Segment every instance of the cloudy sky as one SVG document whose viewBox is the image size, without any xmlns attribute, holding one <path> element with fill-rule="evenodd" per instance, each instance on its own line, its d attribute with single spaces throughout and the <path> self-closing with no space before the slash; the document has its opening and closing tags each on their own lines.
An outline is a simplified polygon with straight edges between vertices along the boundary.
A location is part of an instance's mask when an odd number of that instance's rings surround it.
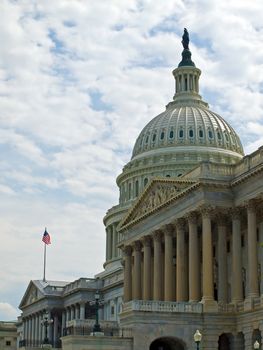
<svg viewBox="0 0 263 350">
<path fill-rule="evenodd" d="M 263 0 L 165 0 L 0 0 L 0 214 L 1 243 L 0 248 L 0 320 L 15 319 L 19 312 L 17 307 L 30 280 L 43 278 L 43 244 L 41 240 L 46 225 L 53 242 L 48 248 L 47 278 L 69 281 L 81 277 L 91 277 L 102 269 L 105 250 L 105 235 L 102 220 L 106 210 L 117 203 L 119 194 L 114 180 L 130 157 L 133 145 L 140 131 L 149 120 L 162 111 L 174 94 L 174 82 L 171 72 L 181 60 L 181 37 L 184 27 L 189 28 L 193 61 L 202 71 L 200 85 L 202 97 L 208 101 L 212 110 L 222 115 L 239 133 L 246 153 L 250 153 L 263 144 Z"/>
</svg>

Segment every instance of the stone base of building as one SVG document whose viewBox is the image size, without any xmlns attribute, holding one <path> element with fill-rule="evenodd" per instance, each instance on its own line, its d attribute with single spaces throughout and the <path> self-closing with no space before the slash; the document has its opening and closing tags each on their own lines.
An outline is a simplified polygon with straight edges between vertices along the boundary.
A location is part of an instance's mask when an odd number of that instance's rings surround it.
<svg viewBox="0 0 263 350">
<path fill-rule="evenodd" d="M 81 350 L 83 349 L 88 350 L 133 350 L 133 339 L 129 338 L 114 337 L 100 336 L 74 336 L 70 335 L 61 338 L 62 344 L 62 350 Z"/>
</svg>

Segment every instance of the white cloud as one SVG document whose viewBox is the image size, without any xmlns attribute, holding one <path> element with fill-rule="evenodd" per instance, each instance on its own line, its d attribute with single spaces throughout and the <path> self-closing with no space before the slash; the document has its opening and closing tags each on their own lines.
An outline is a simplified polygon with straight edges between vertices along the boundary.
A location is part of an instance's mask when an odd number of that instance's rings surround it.
<svg viewBox="0 0 263 350">
<path fill-rule="evenodd" d="M 261 13 L 262 5 L 260 0 L 251 2 L 196 0 L 182 1 L 178 0 L 156 1 L 121 1 L 116 0 L 87 1 L 49 0 L 42 2 L 23 0 L 18 2 L 3 0 L 0 5 L 0 133 L 1 170 L 0 199 L 2 245 L 0 253 L 3 262 L 0 277 L 6 287 L 0 291 L 0 300 L 17 306 L 28 282 L 33 278 L 42 278 L 42 252 L 41 235 L 44 227 L 48 226 L 54 238 L 50 251 L 48 273 L 52 278 L 67 279 L 93 274 L 101 269 L 104 258 L 105 235 L 102 219 L 107 208 L 117 203 L 119 193 L 114 180 L 130 157 L 133 145 L 140 131 L 148 121 L 163 110 L 174 94 L 174 81 L 171 73 L 181 59 L 181 35 L 184 27 L 189 28 L 193 61 L 203 72 L 200 81 L 201 93 L 215 111 L 220 113 L 239 133 L 247 152 L 252 152 L 263 143 L 262 132 L 263 99 L 262 94 L 263 31 Z"/>
<path fill-rule="evenodd" d="M 1 320 L 5 320 L 9 321 L 14 320 L 14 322 L 17 318 L 18 312 L 18 310 L 8 303 L 2 302 L 0 302 L 0 318 Z"/>
</svg>

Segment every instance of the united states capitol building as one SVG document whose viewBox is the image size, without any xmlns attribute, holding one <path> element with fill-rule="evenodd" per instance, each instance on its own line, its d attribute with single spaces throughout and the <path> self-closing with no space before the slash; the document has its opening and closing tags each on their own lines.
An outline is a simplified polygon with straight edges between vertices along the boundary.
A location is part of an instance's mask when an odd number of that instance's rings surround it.
<svg viewBox="0 0 263 350">
<path fill-rule="evenodd" d="M 22 324 L 19 344 L 26 349 L 40 347 L 45 337 L 43 323 L 44 316 L 48 322 L 46 329 L 49 342 L 52 347 L 70 350 L 180 350 L 196 349 L 194 334 L 198 328 L 202 336 L 199 349 L 214 350 L 253 350 L 256 340 L 261 347 L 263 326 L 263 283 L 262 279 L 263 255 L 261 244 L 263 240 L 263 146 L 250 155 L 244 155 L 242 144 L 235 130 L 219 115 L 212 111 L 199 93 L 200 69 L 195 66 L 188 46 L 189 38 L 186 30 L 183 37 L 182 60 L 172 73 L 175 80 L 175 93 L 172 101 L 168 103 L 164 111 L 150 121 L 143 129 L 136 140 L 131 159 L 116 180 L 120 195 L 118 204 L 109 209 L 104 218 L 106 230 L 106 257 L 103 271 L 94 278 L 81 278 L 72 282 L 34 280 L 30 282 L 20 305 L 22 313 Z M 102 331 L 93 333 L 96 310 L 93 300 L 99 292 L 99 323 Z"/>
</svg>

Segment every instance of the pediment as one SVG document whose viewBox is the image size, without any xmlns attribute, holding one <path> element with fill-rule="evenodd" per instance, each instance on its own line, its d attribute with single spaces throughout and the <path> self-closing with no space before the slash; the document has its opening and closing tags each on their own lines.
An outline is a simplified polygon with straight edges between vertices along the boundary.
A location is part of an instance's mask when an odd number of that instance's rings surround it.
<svg viewBox="0 0 263 350">
<path fill-rule="evenodd" d="M 120 223 L 119 230 L 121 230 L 127 227 L 145 217 L 150 215 L 163 207 L 168 205 L 172 202 L 186 193 L 197 186 L 198 182 L 193 180 L 153 179 L 145 189 Z"/>
<path fill-rule="evenodd" d="M 32 280 L 29 284 L 27 289 L 25 293 L 21 302 L 20 307 L 25 307 L 29 305 L 30 305 L 43 297 L 43 294 L 39 289 L 34 283 Z"/>
</svg>

